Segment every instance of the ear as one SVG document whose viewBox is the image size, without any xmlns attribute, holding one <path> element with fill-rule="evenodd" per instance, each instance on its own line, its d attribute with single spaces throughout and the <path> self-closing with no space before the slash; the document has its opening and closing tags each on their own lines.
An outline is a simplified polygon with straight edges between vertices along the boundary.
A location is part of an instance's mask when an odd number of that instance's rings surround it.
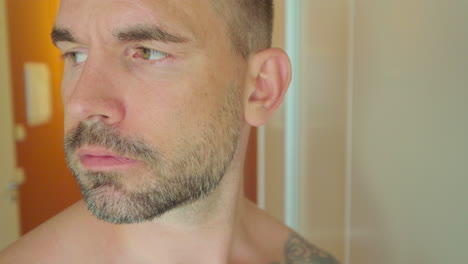
<svg viewBox="0 0 468 264">
<path fill-rule="evenodd" d="M 249 67 L 247 79 L 247 96 L 245 106 L 244 117 L 247 123 L 253 126 L 259 126 L 263 125 L 280 105 L 285 95 L 291 81 L 291 64 L 288 55 L 281 49 L 275 48 L 261 51 L 253 55 L 249 60 Z"/>
</svg>

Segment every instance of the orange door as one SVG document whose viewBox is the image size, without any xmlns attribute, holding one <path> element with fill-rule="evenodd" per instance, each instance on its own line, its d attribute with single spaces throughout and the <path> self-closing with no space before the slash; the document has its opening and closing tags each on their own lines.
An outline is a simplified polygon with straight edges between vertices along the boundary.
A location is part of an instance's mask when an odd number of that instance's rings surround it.
<svg viewBox="0 0 468 264">
<path fill-rule="evenodd" d="M 22 0 L 20 1 L 7 1 L 10 55 L 15 119 L 15 123 L 25 125 L 27 135 L 25 141 L 17 143 L 17 156 L 18 166 L 25 169 L 26 180 L 20 188 L 20 207 L 21 229 L 23 234 L 27 232 L 78 200 L 80 196 L 78 188 L 66 167 L 63 152 L 63 113 L 60 95 L 60 85 L 62 66 L 60 54 L 52 44 L 49 37 L 59 0 Z M 39 62 L 46 63 L 50 68 L 51 72 L 53 112 L 52 120 L 45 125 L 34 127 L 26 126 L 26 111 L 24 87 L 23 68 L 25 62 Z"/>
</svg>

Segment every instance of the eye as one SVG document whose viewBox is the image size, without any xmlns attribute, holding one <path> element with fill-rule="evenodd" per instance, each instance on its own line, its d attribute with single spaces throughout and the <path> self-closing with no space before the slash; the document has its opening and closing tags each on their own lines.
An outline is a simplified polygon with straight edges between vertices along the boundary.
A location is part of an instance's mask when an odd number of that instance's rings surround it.
<svg viewBox="0 0 468 264">
<path fill-rule="evenodd" d="M 141 47 L 142 48 L 138 48 L 136 53 L 134 56 L 134 57 L 139 58 L 146 60 L 154 61 L 163 59 L 168 57 L 169 55 L 165 53 L 152 49 Z"/>
<path fill-rule="evenodd" d="M 87 60 L 88 56 L 86 53 L 80 52 L 69 52 L 64 55 L 65 58 L 67 58 L 71 59 L 74 63 L 79 64 L 85 62 Z"/>
</svg>

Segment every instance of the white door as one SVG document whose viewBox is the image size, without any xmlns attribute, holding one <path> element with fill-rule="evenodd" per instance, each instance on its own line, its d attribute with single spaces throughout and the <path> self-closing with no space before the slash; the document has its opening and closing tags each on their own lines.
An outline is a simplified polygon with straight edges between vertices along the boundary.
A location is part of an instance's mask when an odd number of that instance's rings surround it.
<svg viewBox="0 0 468 264">
<path fill-rule="evenodd" d="M 16 194 L 15 173 L 16 175 L 15 164 L 15 152 L 13 122 L 12 101 L 10 81 L 9 58 L 7 35 L 6 16 L 6 5 L 5 0 L 0 0 L 0 250 L 6 247 L 13 242 L 19 237 L 19 222 L 18 205 L 15 198 Z"/>
<path fill-rule="evenodd" d="M 468 74 L 468 0 L 403 0 L 381 1 L 355 0 L 354 13 L 354 38 L 353 69 L 352 140 L 349 195 L 349 242 L 347 264 L 360 264 L 467 263 L 468 227 Z"/>
<path fill-rule="evenodd" d="M 466 189 L 468 184 L 468 22 L 466 15 L 468 0 L 400 0 L 384 1 L 362 0 L 328 0 L 300 1 L 274 0 L 279 13 L 275 21 L 276 33 L 282 40 L 291 33 L 280 26 L 298 18 L 288 12 L 284 23 L 285 3 L 299 2 L 300 37 L 288 39 L 299 41 L 300 56 L 292 63 L 297 85 L 297 103 L 298 171 L 297 205 L 298 231 L 311 241 L 332 253 L 345 264 L 465 263 L 468 258 L 468 197 Z M 259 202 L 272 214 L 281 219 L 285 208 L 284 201 L 288 194 L 283 190 L 286 145 L 283 140 L 289 116 L 280 110 L 259 134 L 259 160 Z M 275 46 L 283 45 L 275 39 Z"/>
</svg>

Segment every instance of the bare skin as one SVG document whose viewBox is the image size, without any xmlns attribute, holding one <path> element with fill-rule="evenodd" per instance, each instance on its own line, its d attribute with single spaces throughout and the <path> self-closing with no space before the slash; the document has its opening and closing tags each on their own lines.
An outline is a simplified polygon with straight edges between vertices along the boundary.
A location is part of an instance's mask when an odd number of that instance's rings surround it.
<svg viewBox="0 0 468 264">
<path fill-rule="evenodd" d="M 249 201 L 243 200 L 245 216 L 242 221 L 242 230 L 237 231 L 232 239 L 227 259 L 223 258 L 214 259 L 220 246 L 216 243 L 209 243 L 208 231 L 193 239 L 194 234 L 189 231 L 183 234 L 169 228 L 157 233 L 146 233 L 145 224 L 129 228 L 126 232 L 134 232 L 133 239 L 139 239 L 138 244 L 146 245 L 137 249 L 132 248 L 130 240 L 121 233 L 120 227 L 99 220 L 90 214 L 83 202 L 79 202 L 25 236 L 21 240 L 5 251 L 0 254 L 0 263 L 26 263 L 30 264 L 49 263 L 100 263 L 104 264 L 109 263 L 225 263 L 235 264 L 239 263 L 292 264 L 333 264 L 338 263 L 333 257 L 309 243 L 279 222 L 260 210 Z M 168 237 L 179 242 L 174 244 L 169 241 Z"/>
<path fill-rule="evenodd" d="M 244 198 L 242 190 L 243 168 L 250 127 L 264 124 L 281 103 L 291 80 L 289 59 L 281 49 L 267 49 L 253 54 L 246 60 L 233 52 L 221 16 L 211 7 L 211 0 L 63 0 L 57 20 L 54 42 L 65 56 L 65 70 L 62 91 L 65 108 L 65 132 L 71 132 L 81 124 L 89 126 L 99 124 L 117 131 L 113 136 L 125 139 L 137 138 L 158 149 L 164 158 L 155 165 L 131 155 L 127 156 L 109 149 L 88 144 L 68 151 L 69 163 L 84 188 L 99 188 L 99 196 L 109 202 L 126 199 L 128 193 L 139 193 L 150 190 L 168 177 L 169 182 L 180 167 L 196 176 L 200 167 L 221 168 L 222 176 L 215 188 L 201 197 L 194 197 L 192 202 L 182 203 L 158 216 L 141 222 L 128 224 L 115 224 L 108 221 L 131 221 L 124 217 L 103 221 L 91 214 L 85 202 L 79 202 L 28 234 L 0 255 L 0 263 L 123 263 L 260 264 L 283 263 L 287 264 L 338 263 L 331 256 L 319 250 Z M 108 172 L 113 181 L 102 186 L 92 184 L 95 177 Z M 110 214 L 120 211 L 132 216 L 132 208 L 123 203 Z M 95 156 L 105 152 L 106 157 L 113 157 L 110 163 Z M 184 154 L 189 151 L 196 153 L 195 158 Z M 218 161 L 212 164 L 199 156 Z M 166 169 L 154 169 L 160 165 Z"/>
</svg>

